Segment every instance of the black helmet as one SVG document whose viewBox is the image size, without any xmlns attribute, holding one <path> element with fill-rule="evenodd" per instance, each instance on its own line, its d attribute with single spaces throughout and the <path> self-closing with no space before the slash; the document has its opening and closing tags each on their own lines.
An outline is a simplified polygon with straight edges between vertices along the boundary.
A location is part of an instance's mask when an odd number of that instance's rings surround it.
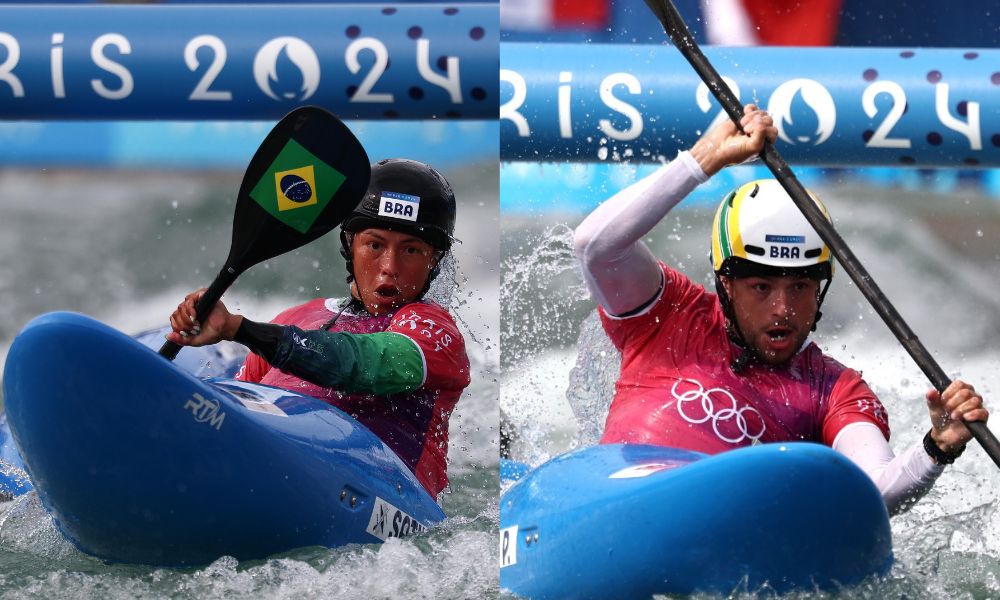
<svg viewBox="0 0 1000 600">
<path fill-rule="evenodd" d="M 371 228 L 405 232 L 416 236 L 433 246 L 442 256 L 451 248 L 456 218 L 456 203 L 452 189 L 447 180 L 433 168 L 421 162 L 405 159 L 385 159 L 371 165 L 371 178 L 367 193 L 360 204 L 341 225 L 341 254 L 345 258 L 349 284 L 354 278 L 351 244 L 354 233 Z M 440 259 L 431 272 L 419 297 L 423 296 L 440 271 L 441 265 Z"/>
<path fill-rule="evenodd" d="M 456 218 L 456 204 L 453 191 L 447 180 L 433 168 L 421 162 L 405 159 L 386 159 L 372 165 L 370 185 L 364 199 L 351 215 L 342 223 L 342 232 L 357 232 L 370 228 L 374 228 L 405 232 L 417 236 L 441 251 L 449 250 L 452 243 Z"/>
</svg>

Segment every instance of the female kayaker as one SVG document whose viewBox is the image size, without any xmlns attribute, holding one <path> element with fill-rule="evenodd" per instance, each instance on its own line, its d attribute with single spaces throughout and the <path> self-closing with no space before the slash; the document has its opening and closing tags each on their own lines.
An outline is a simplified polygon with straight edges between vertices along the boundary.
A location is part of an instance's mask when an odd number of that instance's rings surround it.
<svg viewBox="0 0 1000 600">
<path fill-rule="evenodd" d="M 393 158 L 372 164 L 372 180 L 364 200 L 342 225 L 340 250 L 346 261 L 352 296 L 345 301 L 321 298 L 282 312 L 268 325 L 231 314 L 220 301 L 203 324 L 196 321 L 194 306 L 203 291 L 190 293 L 171 316 L 172 331 L 167 338 L 181 345 L 200 346 L 233 339 L 252 350 L 236 379 L 284 388 L 322 400 L 348 413 L 376 434 L 403 460 L 433 497 L 447 487 L 448 418 L 471 377 L 463 338 L 453 318 L 438 304 L 423 298 L 452 244 L 457 207 L 451 185 L 436 170 L 420 162 Z"/>
<path fill-rule="evenodd" d="M 834 269 L 830 251 L 776 180 L 752 181 L 729 194 L 718 209 L 713 227 L 711 253 L 717 290 L 711 294 L 674 269 L 657 261 L 641 239 L 678 203 L 723 167 L 753 159 L 778 132 L 770 115 L 747 104 L 742 122 L 745 135 L 727 120 L 663 168 L 612 197 L 592 213 L 576 230 L 575 245 L 588 287 L 597 300 L 605 331 L 622 354 L 621 372 L 601 443 L 640 443 L 670 446 L 713 454 L 758 443 L 800 441 L 822 442 L 847 456 L 873 478 L 891 512 L 902 511 L 927 492 L 944 469 L 960 455 L 972 436 L 961 420 L 986 421 L 989 415 L 973 386 L 955 380 L 942 395 L 933 390 L 925 394 L 932 427 L 922 441 L 896 457 L 888 444 L 889 430 L 887 412 L 857 371 L 844 367 L 809 340 Z"/>
</svg>

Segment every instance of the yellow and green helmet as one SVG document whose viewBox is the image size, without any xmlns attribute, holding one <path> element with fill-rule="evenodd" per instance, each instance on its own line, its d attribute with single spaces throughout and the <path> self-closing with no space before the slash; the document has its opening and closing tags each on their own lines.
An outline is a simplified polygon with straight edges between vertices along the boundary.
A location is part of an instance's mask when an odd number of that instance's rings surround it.
<svg viewBox="0 0 1000 600">
<path fill-rule="evenodd" d="M 746 184 L 729 193 L 717 210 L 713 225 L 711 256 L 715 273 L 731 277 L 743 277 L 761 275 L 796 275 L 819 279 L 832 279 L 833 264 L 830 250 L 777 180 L 758 180 Z M 822 203 L 810 192 L 811 196 L 829 221 L 830 217 Z"/>
</svg>

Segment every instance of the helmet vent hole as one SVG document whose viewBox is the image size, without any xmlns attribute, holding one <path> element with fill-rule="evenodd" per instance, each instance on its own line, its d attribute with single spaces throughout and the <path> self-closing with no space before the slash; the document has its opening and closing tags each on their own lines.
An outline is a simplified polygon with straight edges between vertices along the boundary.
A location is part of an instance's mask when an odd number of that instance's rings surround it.
<svg viewBox="0 0 1000 600">
<path fill-rule="evenodd" d="M 750 254 L 753 254 L 759 256 L 764 256 L 766 251 L 762 248 L 754 245 L 745 245 L 745 251 Z"/>
<path fill-rule="evenodd" d="M 814 248 L 804 252 L 804 257 L 808 259 L 815 258 L 820 256 L 822 252 L 822 248 Z"/>
<path fill-rule="evenodd" d="M 752 198 L 756 197 L 760 189 L 760 188 L 759 184 L 755 184 L 753 191 L 749 194 L 749 197 Z"/>
</svg>

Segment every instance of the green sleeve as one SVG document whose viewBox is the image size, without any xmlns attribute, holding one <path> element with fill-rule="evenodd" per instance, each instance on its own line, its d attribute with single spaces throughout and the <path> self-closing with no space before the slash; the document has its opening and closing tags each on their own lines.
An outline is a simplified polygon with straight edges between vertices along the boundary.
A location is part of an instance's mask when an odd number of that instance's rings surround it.
<svg viewBox="0 0 1000 600">
<path fill-rule="evenodd" d="M 307 331 L 287 325 L 271 365 L 320 386 L 334 388 L 349 393 L 364 392 L 383 394 L 415 391 L 425 380 L 423 356 L 415 342 L 402 334 L 387 332 L 357 334 L 317 330 Z"/>
</svg>

